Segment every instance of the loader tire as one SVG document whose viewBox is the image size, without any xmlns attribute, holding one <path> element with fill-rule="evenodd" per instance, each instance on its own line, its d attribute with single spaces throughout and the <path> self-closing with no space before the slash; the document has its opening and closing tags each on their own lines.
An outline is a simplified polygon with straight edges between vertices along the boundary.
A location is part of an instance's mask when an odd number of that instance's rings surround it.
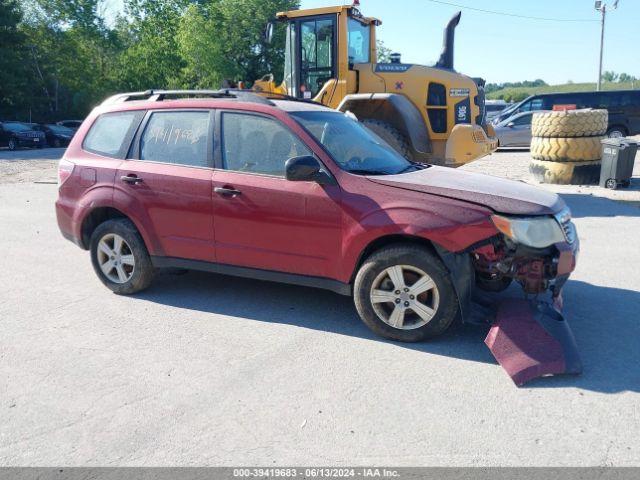
<svg viewBox="0 0 640 480">
<path fill-rule="evenodd" d="M 542 183 L 568 185 L 593 185 L 599 183 L 601 165 L 601 161 L 573 162 L 556 162 L 536 160 L 531 160 L 529 167 L 529 171 L 535 180 Z"/>
<path fill-rule="evenodd" d="M 530 150 L 532 159 L 557 162 L 579 162 L 601 160 L 601 140 L 605 137 L 601 136 L 594 136 L 592 137 L 560 138 L 552 138 L 532 137 Z"/>
<path fill-rule="evenodd" d="M 582 137 L 599 136 L 603 135 L 607 132 L 608 124 L 608 110 L 586 109 L 581 110 L 557 111 L 537 113 L 533 115 L 532 124 L 532 136 L 537 137 L 553 138 L 562 137 Z"/>
<path fill-rule="evenodd" d="M 365 126 L 384 140 L 395 150 L 408 160 L 413 161 L 413 157 L 409 143 L 404 135 L 397 129 L 390 124 L 380 120 L 370 119 L 366 119 L 361 121 Z"/>
</svg>

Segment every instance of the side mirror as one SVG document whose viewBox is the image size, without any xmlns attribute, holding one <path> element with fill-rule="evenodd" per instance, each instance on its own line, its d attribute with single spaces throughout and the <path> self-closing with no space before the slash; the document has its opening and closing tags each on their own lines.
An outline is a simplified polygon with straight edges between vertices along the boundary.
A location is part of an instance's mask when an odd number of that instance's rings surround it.
<svg viewBox="0 0 640 480">
<path fill-rule="evenodd" d="M 266 26 L 264 34 L 264 39 L 267 44 L 271 44 L 273 36 L 274 28 L 274 24 L 273 22 L 269 22 Z"/>
<path fill-rule="evenodd" d="M 507 124 L 508 129 L 509 128 L 513 128 L 515 125 L 515 123 L 513 122 L 511 122 Z"/>
<path fill-rule="evenodd" d="M 290 181 L 311 181 L 316 182 L 322 185 L 336 183 L 332 176 L 322 169 L 320 162 L 314 156 L 300 156 L 288 159 L 285 164 L 285 178 Z"/>
</svg>

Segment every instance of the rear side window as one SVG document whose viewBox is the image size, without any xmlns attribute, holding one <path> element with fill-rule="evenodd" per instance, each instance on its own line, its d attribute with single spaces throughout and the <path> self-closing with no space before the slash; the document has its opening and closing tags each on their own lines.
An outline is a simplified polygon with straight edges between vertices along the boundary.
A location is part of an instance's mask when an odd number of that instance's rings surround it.
<svg viewBox="0 0 640 480">
<path fill-rule="evenodd" d="M 128 149 L 132 127 L 134 127 L 134 122 L 142 115 L 138 112 L 122 112 L 120 113 L 111 113 L 100 115 L 93 124 L 90 130 L 86 136 L 83 143 L 83 148 L 88 151 L 106 156 L 115 157 L 122 157 L 124 150 Z"/>
<path fill-rule="evenodd" d="M 209 111 L 176 111 L 174 112 L 156 112 L 152 114 L 146 126 L 140 142 L 140 159 L 180 165 L 202 167 L 210 167 L 207 154 L 208 136 L 211 115 Z"/>
</svg>

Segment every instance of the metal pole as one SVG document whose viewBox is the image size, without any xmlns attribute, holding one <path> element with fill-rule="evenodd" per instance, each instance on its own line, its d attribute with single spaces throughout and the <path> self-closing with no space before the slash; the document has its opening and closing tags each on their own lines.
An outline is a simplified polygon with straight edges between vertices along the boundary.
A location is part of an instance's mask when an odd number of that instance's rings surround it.
<svg viewBox="0 0 640 480">
<path fill-rule="evenodd" d="M 597 91 L 601 90 L 602 71 L 603 55 L 604 33 L 605 26 L 606 6 L 607 5 L 603 5 L 601 9 L 602 16 L 601 27 L 600 53 L 599 68 L 599 72 L 597 84 Z"/>
</svg>

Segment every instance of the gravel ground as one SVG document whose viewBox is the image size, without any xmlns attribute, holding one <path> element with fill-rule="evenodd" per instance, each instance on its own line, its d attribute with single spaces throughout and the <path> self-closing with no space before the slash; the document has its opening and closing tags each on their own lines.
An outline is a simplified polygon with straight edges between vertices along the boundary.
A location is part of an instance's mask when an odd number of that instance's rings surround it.
<svg viewBox="0 0 640 480">
<path fill-rule="evenodd" d="M 60 236 L 53 211 L 57 186 L 45 183 L 55 178 L 55 159 L 62 151 L 0 152 L 0 247 L 3 252 L 0 288 L 0 465 L 42 466 L 367 465 L 432 466 L 640 466 L 640 326 L 637 313 L 640 309 L 640 249 L 633 247 L 640 235 L 639 210 L 625 203 L 607 200 L 600 189 L 586 192 L 579 186 L 562 193 L 573 212 L 583 245 L 578 266 L 565 290 L 565 314 L 572 325 L 585 367 L 582 376 L 541 379 L 517 389 L 483 344 L 488 329 L 482 326 L 459 326 L 435 341 L 412 345 L 388 342 L 374 336 L 358 319 L 351 300 L 325 291 L 193 272 L 182 275 L 161 273 L 149 290 L 131 297 L 114 296 L 96 279 L 87 254 Z M 518 178 L 526 177 L 527 153 L 502 152 L 464 168 Z M 630 194 L 637 195 L 638 177 Z"/>
</svg>

